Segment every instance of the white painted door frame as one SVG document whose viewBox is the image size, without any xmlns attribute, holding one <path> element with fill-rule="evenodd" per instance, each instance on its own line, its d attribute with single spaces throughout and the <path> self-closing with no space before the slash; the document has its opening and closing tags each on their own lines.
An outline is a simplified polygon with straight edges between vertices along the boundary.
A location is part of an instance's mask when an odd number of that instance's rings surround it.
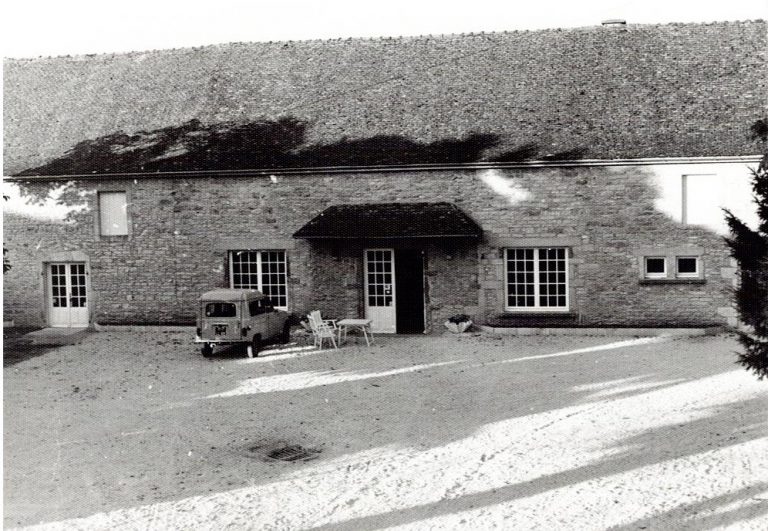
<svg viewBox="0 0 768 531">
<path fill-rule="evenodd" d="M 51 262 L 46 264 L 45 272 L 46 276 L 46 299 L 49 327 L 87 327 L 89 323 L 89 286 L 86 262 Z"/>
<path fill-rule="evenodd" d="M 396 333 L 396 312 L 395 255 L 393 248 L 371 248 L 364 250 L 365 317 L 372 320 L 372 332 L 377 333 Z"/>
</svg>

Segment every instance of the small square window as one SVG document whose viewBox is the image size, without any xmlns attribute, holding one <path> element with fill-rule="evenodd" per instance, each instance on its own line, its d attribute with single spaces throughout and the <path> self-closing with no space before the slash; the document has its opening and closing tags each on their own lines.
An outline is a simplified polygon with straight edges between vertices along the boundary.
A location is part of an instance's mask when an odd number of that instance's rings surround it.
<svg viewBox="0 0 768 531">
<path fill-rule="evenodd" d="M 677 276 L 681 278 L 698 278 L 699 276 L 698 257 L 681 257 L 683 256 L 677 258 Z"/>
<path fill-rule="evenodd" d="M 665 257 L 645 257 L 645 278 L 666 278 L 666 261 Z"/>
</svg>

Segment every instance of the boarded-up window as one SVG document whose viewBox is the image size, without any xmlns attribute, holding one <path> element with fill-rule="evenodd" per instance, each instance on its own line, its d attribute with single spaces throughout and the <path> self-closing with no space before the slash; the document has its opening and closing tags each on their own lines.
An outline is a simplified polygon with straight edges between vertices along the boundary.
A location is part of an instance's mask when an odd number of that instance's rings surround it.
<svg viewBox="0 0 768 531">
<path fill-rule="evenodd" d="M 100 234 L 105 236 L 128 235 L 127 210 L 127 201 L 126 192 L 101 192 L 98 194 L 99 204 Z"/>
</svg>

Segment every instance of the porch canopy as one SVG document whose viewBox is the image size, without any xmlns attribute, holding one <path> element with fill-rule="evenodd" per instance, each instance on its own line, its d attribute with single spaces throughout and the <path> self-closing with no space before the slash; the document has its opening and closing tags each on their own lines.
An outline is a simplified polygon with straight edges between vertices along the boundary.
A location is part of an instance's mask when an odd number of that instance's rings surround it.
<svg viewBox="0 0 768 531">
<path fill-rule="evenodd" d="M 389 203 L 332 205 L 311 220 L 294 234 L 293 238 L 310 240 L 331 239 L 367 239 L 428 238 L 462 238 L 481 239 L 482 229 L 454 204 L 445 202 L 437 203 Z"/>
</svg>

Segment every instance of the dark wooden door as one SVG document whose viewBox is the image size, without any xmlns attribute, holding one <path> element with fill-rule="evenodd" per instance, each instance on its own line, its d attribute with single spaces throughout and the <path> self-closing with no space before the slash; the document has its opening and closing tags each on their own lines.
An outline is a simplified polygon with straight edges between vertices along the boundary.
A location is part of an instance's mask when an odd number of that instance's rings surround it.
<svg viewBox="0 0 768 531">
<path fill-rule="evenodd" d="M 422 251 L 411 249 L 395 250 L 395 284 L 397 288 L 396 321 L 396 333 L 422 333 L 425 329 L 424 306 L 424 259 Z"/>
</svg>

